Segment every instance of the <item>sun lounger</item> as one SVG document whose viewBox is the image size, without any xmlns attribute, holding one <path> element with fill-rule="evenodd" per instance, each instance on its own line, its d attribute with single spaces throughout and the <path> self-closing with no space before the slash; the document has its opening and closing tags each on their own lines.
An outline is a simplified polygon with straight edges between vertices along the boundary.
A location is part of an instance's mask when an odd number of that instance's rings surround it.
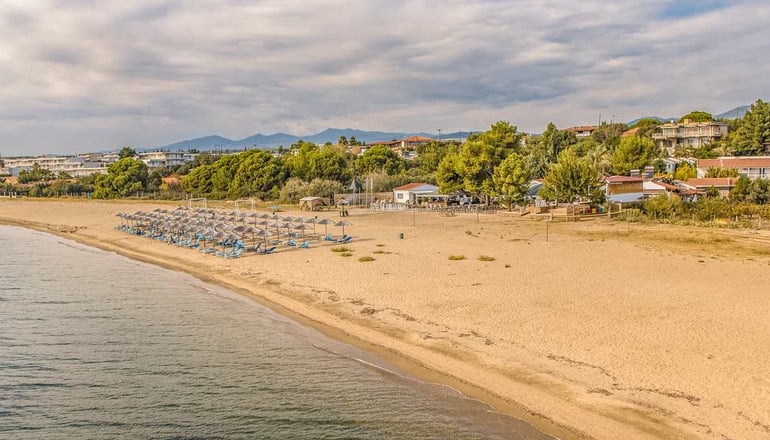
<svg viewBox="0 0 770 440">
<path fill-rule="evenodd" d="M 260 254 L 268 254 L 274 252 L 276 248 L 276 246 L 272 246 L 272 247 L 264 249 L 263 249 L 256 251 Z"/>
<path fill-rule="evenodd" d="M 341 239 L 334 240 L 334 242 L 340 244 L 344 244 L 350 242 L 352 239 L 352 237 L 347 235 L 340 238 Z"/>
<path fill-rule="evenodd" d="M 302 248 L 305 249 L 310 248 L 310 242 L 311 241 L 307 240 L 298 246 L 300 247 L 298 248 Z"/>
</svg>

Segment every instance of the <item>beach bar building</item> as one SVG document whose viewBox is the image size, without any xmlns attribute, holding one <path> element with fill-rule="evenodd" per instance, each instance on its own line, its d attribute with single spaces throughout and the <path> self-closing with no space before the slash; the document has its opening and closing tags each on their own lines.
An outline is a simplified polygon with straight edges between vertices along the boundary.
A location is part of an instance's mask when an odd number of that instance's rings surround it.
<svg viewBox="0 0 770 440">
<path fill-rule="evenodd" d="M 393 199 L 395 203 L 408 204 L 416 204 L 418 196 L 438 195 L 438 187 L 434 185 L 419 182 L 417 183 L 412 183 L 397 187 L 393 189 Z"/>
</svg>

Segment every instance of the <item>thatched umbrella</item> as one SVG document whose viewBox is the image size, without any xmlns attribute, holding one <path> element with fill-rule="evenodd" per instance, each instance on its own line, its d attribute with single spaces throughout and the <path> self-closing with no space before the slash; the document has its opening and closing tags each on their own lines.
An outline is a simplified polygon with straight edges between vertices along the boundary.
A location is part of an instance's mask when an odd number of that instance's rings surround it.
<svg viewBox="0 0 770 440">
<path fill-rule="evenodd" d="M 315 222 L 318 224 L 323 224 L 325 228 L 325 235 L 328 235 L 328 225 L 333 223 L 332 221 L 327 218 L 324 218 Z"/>
<path fill-rule="evenodd" d="M 300 223 L 300 224 L 297 225 L 293 227 L 293 229 L 301 231 L 301 236 L 304 237 L 304 231 L 308 229 L 310 229 L 310 227 L 305 224 Z"/>
<path fill-rule="evenodd" d="M 350 226 L 351 225 L 350 223 L 343 220 L 340 220 L 334 224 L 334 226 L 341 227 L 343 236 L 345 235 L 344 227 L 346 226 Z"/>
</svg>

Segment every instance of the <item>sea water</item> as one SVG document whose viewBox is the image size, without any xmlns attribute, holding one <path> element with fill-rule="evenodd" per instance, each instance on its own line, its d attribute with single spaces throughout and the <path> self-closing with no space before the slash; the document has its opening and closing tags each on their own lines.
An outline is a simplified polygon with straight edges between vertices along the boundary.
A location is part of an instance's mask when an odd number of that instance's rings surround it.
<svg viewBox="0 0 770 440">
<path fill-rule="evenodd" d="M 421 382 L 399 374 L 372 355 L 330 339 L 233 292 L 203 283 L 193 277 L 139 262 L 50 235 L 19 228 L 0 226 L 0 438 L 18 439 L 125 438 L 376 439 L 550 439 L 522 421 L 492 412 L 487 405 L 465 398 L 449 388 Z"/>
</svg>

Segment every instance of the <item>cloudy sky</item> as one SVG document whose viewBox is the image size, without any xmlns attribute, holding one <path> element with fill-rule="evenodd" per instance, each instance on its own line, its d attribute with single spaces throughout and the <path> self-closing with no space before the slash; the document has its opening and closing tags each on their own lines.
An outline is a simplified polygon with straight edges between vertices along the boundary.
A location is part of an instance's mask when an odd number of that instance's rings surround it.
<svg viewBox="0 0 770 440">
<path fill-rule="evenodd" d="M 149 147 L 216 133 L 236 140 L 256 133 L 286 132 L 305 136 L 329 127 L 395 131 L 452 131 L 487 128 L 495 120 L 509 120 L 523 131 L 540 132 L 550 120 L 560 127 L 596 123 L 599 119 L 627 121 L 643 115 L 676 116 L 697 108 L 718 113 L 768 96 L 770 81 L 770 2 L 766 0 L 591 0 L 485 1 L 307 0 L 300 2 L 280 0 L 0 0 L 0 155 L 82 152 L 126 146 Z"/>
</svg>

